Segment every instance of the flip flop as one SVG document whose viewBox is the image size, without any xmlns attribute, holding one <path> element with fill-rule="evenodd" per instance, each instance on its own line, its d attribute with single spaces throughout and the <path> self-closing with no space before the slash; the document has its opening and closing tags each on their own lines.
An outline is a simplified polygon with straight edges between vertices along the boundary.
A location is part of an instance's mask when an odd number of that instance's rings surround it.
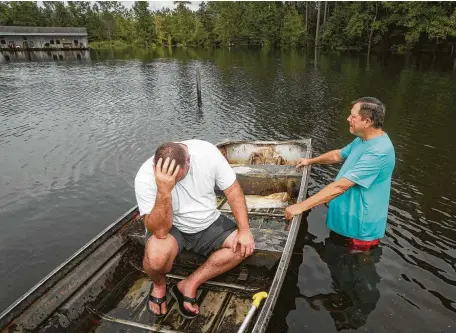
<svg viewBox="0 0 456 333">
<path fill-rule="evenodd" d="M 152 282 L 151 284 L 150 291 L 149 290 L 148 298 L 146 306 L 147 311 L 151 314 L 153 318 L 162 318 L 168 313 L 162 314 L 161 311 L 161 304 L 165 302 L 166 298 L 166 295 L 163 297 L 158 298 L 151 295 L 154 286 Z M 159 305 L 160 310 L 160 314 L 157 314 L 153 312 L 149 305 L 149 302 Z"/>
<path fill-rule="evenodd" d="M 178 305 L 178 309 L 179 313 L 185 318 L 188 319 L 193 319 L 198 316 L 197 315 L 187 310 L 184 306 L 184 302 L 187 302 L 193 305 L 197 303 L 195 298 L 188 297 L 183 295 L 179 290 L 177 284 L 172 287 L 170 292 L 173 297 L 176 301 Z"/>
</svg>

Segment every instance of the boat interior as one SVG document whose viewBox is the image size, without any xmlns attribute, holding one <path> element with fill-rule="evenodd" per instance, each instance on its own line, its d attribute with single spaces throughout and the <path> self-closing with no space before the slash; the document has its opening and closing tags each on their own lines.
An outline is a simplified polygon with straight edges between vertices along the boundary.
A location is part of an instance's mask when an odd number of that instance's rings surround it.
<svg viewBox="0 0 456 333">
<path fill-rule="evenodd" d="M 59 272 L 60 277 L 49 290 L 31 303 L 9 326 L 5 332 L 98 332 L 205 332 L 234 332 L 238 330 L 252 304 L 252 295 L 261 291 L 269 291 L 288 237 L 291 223 L 284 219 L 284 208 L 298 200 L 303 172 L 295 168 L 296 160 L 306 154 L 308 148 L 304 143 L 295 142 L 280 144 L 257 144 L 241 142 L 230 142 L 219 144 L 219 149 L 233 168 L 246 196 L 251 229 L 255 239 L 256 249 L 253 255 L 232 270 L 204 284 L 199 288 L 197 299 L 201 314 L 192 320 L 186 320 L 179 313 L 173 298 L 168 294 L 167 299 L 168 313 L 163 319 L 154 320 L 146 310 L 148 294 L 151 282 L 142 267 L 145 238 L 143 221 L 135 208 L 128 212 L 94 245 L 92 251 L 85 249 L 70 267 L 64 267 L 68 272 Z M 184 251 L 178 256 L 171 271 L 167 276 L 168 288 L 190 274 L 203 263 L 206 258 L 195 253 Z M 234 219 L 229 205 L 222 191 L 217 191 L 218 207 L 222 214 Z M 255 316 L 250 326 L 250 331 L 255 321 Z"/>
</svg>

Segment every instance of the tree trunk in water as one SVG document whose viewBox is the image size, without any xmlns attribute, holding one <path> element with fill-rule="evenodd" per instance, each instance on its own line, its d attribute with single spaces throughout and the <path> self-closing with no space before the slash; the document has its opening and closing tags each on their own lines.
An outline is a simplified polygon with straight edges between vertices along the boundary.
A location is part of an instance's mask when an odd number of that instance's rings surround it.
<svg viewBox="0 0 456 333">
<path fill-rule="evenodd" d="M 328 3 L 329 2 L 325 1 L 324 15 L 323 24 L 327 23 L 326 22 L 327 14 Z"/>
<path fill-rule="evenodd" d="M 305 25 L 306 33 L 307 35 L 308 29 L 308 4 L 307 0 L 305 4 L 306 10 Z"/>
<path fill-rule="evenodd" d="M 314 66 L 317 70 L 318 66 L 318 49 L 316 48 L 314 48 Z"/>
<path fill-rule="evenodd" d="M 372 23 L 371 24 L 371 29 L 369 37 L 368 46 L 368 57 L 369 57 L 371 49 L 371 45 L 373 34 L 374 31 L 373 26 L 376 21 L 376 19 L 378 11 L 378 3 L 376 3 L 376 9 L 374 18 Z"/>
<path fill-rule="evenodd" d="M 319 31 L 320 19 L 321 7 L 321 3 L 322 2 L 318 1 L 318 5 L 317 20 L 316 30 L 315 41 L 315 47 L 318 47 L 319 45 Z"/>
</svg>

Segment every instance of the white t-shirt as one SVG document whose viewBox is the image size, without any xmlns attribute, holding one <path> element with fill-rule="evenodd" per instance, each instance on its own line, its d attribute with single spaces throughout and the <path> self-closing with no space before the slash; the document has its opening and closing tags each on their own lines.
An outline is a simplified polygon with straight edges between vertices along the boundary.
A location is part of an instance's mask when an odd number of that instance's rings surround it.
<svg viewBox="0 0 456 333">
<path fill-rule="evenodd" d="M 221 215 L 217 208 L 215 190 L 215 184 L 221 190 L 225 190 L 233 184 L 236 179 L 236 175 L 225 158 L 220 152 L 217 147 L 208 142 L 200 140 L 190 140 L 181 142 L 187 146 L 190 156 L 190 168 L 186 177 L 177 183 L 172 191 L 173 225 L 182 232 L 191 234 L 199 232 L 209 227 Z M 154 206 L 157 193 L 154 172 L 154 155 L 140 167 L 135 179 L 135 192 L 140 215 L 150 214 Z"/>
</svg>

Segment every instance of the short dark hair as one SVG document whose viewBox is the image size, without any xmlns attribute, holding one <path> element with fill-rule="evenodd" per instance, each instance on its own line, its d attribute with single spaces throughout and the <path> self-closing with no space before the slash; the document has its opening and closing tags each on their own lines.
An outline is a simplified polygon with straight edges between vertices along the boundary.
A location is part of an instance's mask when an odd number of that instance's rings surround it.
<svg viewBox="0 0 456 333">
<path fill-rule="evenodd" d="M 185 167 L 187 157 L 187 153 L 185 149 L 182 145 L 178 143 L 169 142 L 161 145 L 157 148 L 154 157 L 154 161 L 155 165 L 161 157 L 163 161 L 168 157 L 175 160 L 177 164 L 181 167 L 181 169 Z"/>
<path fill-rule="evenodd" d="M 372 97 L 362 97 L 352 102 L 352 106 L 358 103 L 361 103 L 359 113 L 362 119 L 369 118 L 372 122 L 374 128 L 383 128 L 384 119 L 386 110 L 385 105 L 381 101 L 376 98 Z"/>
</svg>

